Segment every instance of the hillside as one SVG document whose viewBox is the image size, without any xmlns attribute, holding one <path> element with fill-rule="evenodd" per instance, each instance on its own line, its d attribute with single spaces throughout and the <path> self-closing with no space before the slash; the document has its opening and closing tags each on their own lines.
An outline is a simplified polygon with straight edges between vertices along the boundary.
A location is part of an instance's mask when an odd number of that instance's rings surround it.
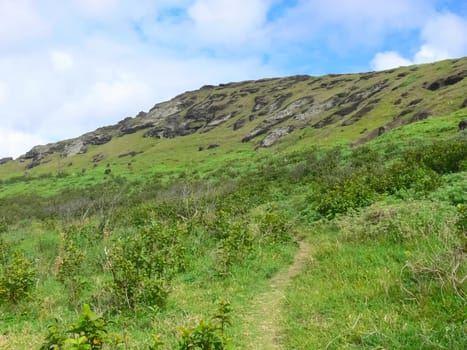
<svg viewBox="0 0 467 350">
<path fill-rule="evenodd" d="M 381 72 L 316 77 L 302 76 L 224 84 L 217 86 L 205 86 L 198 90 L 184 93 L 167 102 L 157 104 L 147 112 L 141 112 L 133 118 L 126 118 L 115 125 L 103 127 L 74 139 L 35 147 L 15 161 L 5 158 L 0 161 L 0 180 L 16 177 L 82 172 L 97 167 L 102 174 L 110 161 L 119 175 L 128 176 L 128 171 L 125 167 L 131 159 L 134 171 L 147 170 L 149 165 L 155 173 L 191 160 L 197 163 L 207 161 L 213 152 L 217 155 L 280 146 L 298 149 L 311 145 L 324 145 L 360 143 L 370 140 L 393 128 L 420 120 L 446 115 L 466 106 L 467 74 L 467 58 L 424 65 L 407 67 Z"/>
<path fill-rule="evenodd" d="M 467 255 L 467 130 L 459 130 L 460 121 L 467 120 L 467 57 L 388 71 L 318 77 L 300 76 L 207 86 L 178 96 L 137 115 L 70 140 L 35 147 L 17 159 L 0 159 L 0 349 L 179 349 L 254 349 L 277 350 L 339 349 L 467 349 L 466 307 Z"/>
</svg>

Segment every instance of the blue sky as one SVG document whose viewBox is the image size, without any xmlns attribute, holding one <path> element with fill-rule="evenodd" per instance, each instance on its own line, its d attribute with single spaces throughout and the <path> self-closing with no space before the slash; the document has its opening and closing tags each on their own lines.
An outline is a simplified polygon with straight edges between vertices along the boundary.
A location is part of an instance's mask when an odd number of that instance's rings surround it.
<svg viewBox="0 0 467 350">
<path fill-rule="evenodd" d="M 404 65 L 424 63 L 467 55 L 467 1 L 452 0 L 165 0 L 0 0 L 0 156 L 18 156 L 35 145 L 74 137 L 103 125 L 113 124 L 187 90 L 198 89 L 201 85 L 296 74 L 323 74 L 380 70 Z"/>
</svg>

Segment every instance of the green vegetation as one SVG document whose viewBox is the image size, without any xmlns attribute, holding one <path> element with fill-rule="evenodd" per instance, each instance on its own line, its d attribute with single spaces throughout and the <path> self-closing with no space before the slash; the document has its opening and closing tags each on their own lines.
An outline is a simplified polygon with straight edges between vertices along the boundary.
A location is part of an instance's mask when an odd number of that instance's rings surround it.
<svg viewBox="0 0 467 350">
<path fill-rule="evenodd" d="M 104 175 L 105 165 L 79 172 L 86 155 L 77 155 L 68 171 L 53 173 L 54 162 L 39 166 L 36 173 L 0 177 L 0 349 L 253 349 L 263 345 L 266 349 L 460 349 L 467 348 L 466 324 L 467 142 L 466 132 L 457 132 L 457 123 L 467 117 L 465 108 L 441 117 L 429 118 L 391 130 L 368 143 L 352 146 L 335 135 L 315 143 L 312 138 L 324 132 L 304 130 L 302 135 L 291 135 L 273 148 L 253 150 L 251 146 L 230 141 L 208 156 L 194 147 L 204 136 L 194 135 L 156 142 L 166 153 L 155 153 L 149 141 L 140 141 L 145 152 L 135 156 L 132 161 L 109 158 L 111 173 Z M 402 87 L 418 84 L 422 75 L 413 73 L 397 83 Z M 133 148 L 141 135 L 135 133 L 125 139 Z M 124 148 L 111 151 L 110 143 L 105 150 L 119 155 Z"/>
</svg>

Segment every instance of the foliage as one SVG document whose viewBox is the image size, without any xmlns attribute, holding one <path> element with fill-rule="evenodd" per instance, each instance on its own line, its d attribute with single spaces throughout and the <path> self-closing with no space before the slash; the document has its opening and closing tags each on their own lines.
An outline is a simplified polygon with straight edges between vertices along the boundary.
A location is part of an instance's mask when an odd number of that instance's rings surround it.
<svg viewBox="0 0 467 350">
<path fill-rule="evenodd" d="M 241 261 L 247 257 L 254 249 L 254 243 L 256 238 L 250 228 L 245 218 L 238 216 L 232 218 L 229 213 L 221 210 L 216 219 L 210 226 L 211 234 L 218 240 L 215 261 L 215 270 L 221 275 L 227 275 L 232 265 Z"/>
<path fill-rule="evenodd" d="M 109 290 L 116 306 L 135 310 L 138 304 L 163 306 L 168 294 L 168 283 L 175 274 L 184 269 L 184 249 L 181 243 L 181 236 L 183 232 L 183 226 L 172 227 L 156 222 L 151 223 L 138 229 L 136 233 L 132 232 L 118 238 L 107 251 L 106 269 L 113 275 Z"/>
<path fill-rule="evenodd" d="M 289 221 L 285 215 L 273 209 L 269 209 L 262 215 L 257 219 L 260 235 L 261 238 L 274 243 L 284 243 L 289 242 L 293 239 L 294 233 L 293 225 Z"/>
<path fill-rule="evenodd" d="M 65 233 L 61 235 L 62 242 L 62 246 L 60 250 L 60 255 L 56 258 L 57 274 L 57 278 L 68 290 L 70 294 L 70 300 L 71 304 L 76 304 L 80 293 L 83 287 L 83 282 L 80 275 L 82 270 L 82 266 L 85 256 L 82 250 L 79 249 L 69 234 Z"/>
<path fill-rule="evenodd" d="M 225 335 L 225 326 L 230 323 L 230 304 L 222 300 L 219 305 L 219 309 L 213 317 L 213 323 L 201 320 L 197 326 L 193 328 L 181 328 L 182 336 L 179 346 L 179 350 L 188 350 L 192 349 L 207 350 L 222 350 L 226 349 L 229 342 L 228 338 Z"/>
<path fill-rule="evenodd" d="M 15 304 L 28 295 L 34 285 L 36 272 L 34 268 L 31 260 L 26 257 L 20 251 L 15 251 L 12 256 L 3 264 L 0 276 L 0 302 L 7 302 L 11 304 Z"/>
<path fill-rule="evenodd" d="M 82 313 L 77 322 L 73 324 L 65 331 L 61 331 L 57 325 L 53 325 L 49 326 L 49 332 L 46 337 L 46 342 L 41 346 L 40 350 L 59 350 L 63 349 L 84 350 L 98 350 L 103 348 L 108 339 L 108 330 L 107 332 L 108 323 L 104 318 L 93 313 L 89 305 L 85 303 Z"/>
</svg>

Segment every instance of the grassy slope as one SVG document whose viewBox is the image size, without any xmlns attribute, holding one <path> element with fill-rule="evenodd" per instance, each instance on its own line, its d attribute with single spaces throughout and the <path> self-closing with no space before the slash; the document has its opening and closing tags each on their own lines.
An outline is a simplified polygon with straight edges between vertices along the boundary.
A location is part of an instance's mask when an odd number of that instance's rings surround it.
<svg viewBox="0 0 467 350">
<path fill-rule="evenodd" d="M 56 193 L 67 187 L 80 187 L 105 181 L 104 170 L 109 163 L 113 175 L 139 180 L 155 174 L 164 178 L 183 172 L 197 171 L 202 175 L 233 160 L 237 160 L 239 164 L 259 152 L 253 150 L 262 138 L 258 137 L 247 143 L 240 143 L 242 139 L 271 115 L 257 115 L 253 111 L 255 96 L 266 96 L 273 104 L 275 96 L 291 94 L 283 103 L 281 108 L 302 97 L 312 96 L 316 105 L 340 93 L 349 93 L 363 91 L 385 80 L 387 87 L 361 103 L 356 111 L 323 128 L 314 128 L 309 126 L 329 116 L 343 107 L 337 106 L 314 117 L 306 125 L 296 124 L 298 128 L 283 140 L 279 145 L 267 150 L 260 150 L 260 154 L 275 153 L 279 150 L 302 150 L 314 145 L 327 146 L 352 143 L 378 128 L 391 122 L 404 110 L 413 110 L 402 117 L 401 121 L 408 121 L 416 112 L 427 111 L 435 117 L 445 116 L 459 109 L 465 98 L 463 91 L 467 90 L 467 79 L 435 91 L 428 90 L 424 86 L 447 76 L 467 70 L 467 58 L 459 60 L 449 60 L 432 64 L 401 68 L 380 73 L 326 76 L 295 82 L 293 78 L 273 79 L 256 82 L 246 82 L 189 92 L 181 96 L 197 97 L 197 104 L 202 104 L 215 94 L 223 93 L 228 96 L 224 101 L 214 102 L 213 105 L 225 105 L 227 99 L 246 88 L 258 88 L 259 92 L 239 96 L 234 103 L 227 104 L 222 114 L 238 111 L 234 118 L 207 132 L 201 131 L 188 136 L 159 140 L 141 137 L 145 131 L 113 138 L 111 142 L 100 146 L 90 146 L 87 153 L 63 159 L 57 154 L 48 155 L 43 164 L 29 170 L 25 168 L 30 162 L 13 161 L 0 166 L 0 180 L 5 181 L 0 187 L 0 198 L 26 192 L 44 195 Z M 373 110 L 352 125 L 341 126 L 342 122 L 350 118 L 371 100 L 379 99 Z M 252 114 L 257 117 L 234 132 L 232 126 L 239 119 L 247 119 Z M 101 152 L 105 158 L 95 166 L 92 157 Z M 198 147 L 219 144 L 218 148 L 199 152 Z M 142 152 L 133 157 L 117 157 L 131 151 Z M 56 179 L 59 173 L 70 175 L 64 180 Z M 466 114 L 453 115 L 453 124 Z M 410 102 L 419 99 L 423 100 L 414 106 L 408 106 Z M 292 121 L 284 121 L 276 126 L 287 125 Z M 400 98 L 400 104 L 394 104 Z M 27 185 L 23 180 L 28 179 Z"/>
<path fill-rule="evenodd" d="M 33 193 L 50 196 L 70 187 L 79 188 L 104 181 L 103 172 L 109 162 L 113 176 L 123 175 L 131 180 L 147 181 L 155 175 L 167 183 L 184 179 L 188 182 L 200 179 L 221 183 L 230 178 L 249 176 L 251 184 L 267 184 L 264 193 L 248 192 L 245 201 L 257 196 L 264 199 L 248 208 L 247 219 L 234 215 L 232 220 L 245 220 L 253 232 L 257 232 L 257 219 L 272 209 L 288 217 L 296 232 L 305 237 L 311 246 L 310 263 L 287 286 L 281 305 L 283 349 L 346 348 L 466 348 L 465 284 L 453 289 L 453 278 L 465 276 L 465 236 L 459 235 L 456 223 L 459 217 L 455 205 L 467 203 L 465 166 L 462 172 L 441 175 L 441 186 L 426 194 L 410 190 L 379 196 L 373 205 L 353 213 L 338 215 L 337 219 L 316 221 L 319 217 L 310 198 L 315 196 L 313 185 L 300 170 L 316 145 L 329 147 L 349 143 L 359 137 L 362 126 L 376 127 L 394 118 L 389 103 L 379 106 L 372 117 L 375 121 L 366 120 L 343 131 L 335 126 L 321 129 L 305 128 L 290 135 L 274 148 L 254 150 L 254 144 L 237 142 L 240 134 L 227 133 L 228 126 L 207 133 L 167 140 L 144 139 L 141 132 L 115 139 L 107 145 L 91 148 L 88 153 L 64 160 L 58 158 L 30 171 L 31 180 L 2 183 L 0 194 L 4 198 L 26 193 Z M 112 314 L 111 333 L 128 332 L 131 348 L 147 348 L 150 332 L 162 334 L 166 349 L 175 349 L 179 338 L 178 326 L 192 325 L 201 318 L 206 319 L 213 312 L 215 301 L 220 297 L 230 300 L 233 308 L 233 325 L 227 330 L 235 349 L 251 349 L 262 336 L 261 323 L 268 315 L 254 313 L 256 297 L 271 292 L 270 279 L 292 262 L 297 245 L 293 242 L 265 244 L 257 242 L 257 248 L 222 277 L 217 274 L 219 245 L 203 224 L 184 237 L 188 268 L 173 279 L 167 305 L 161 309 L 148 307 L 133 314 Z M 55 316 L 65 325 L 76 319 L 79 304 L 69 305 L 67 290 L 56 280 L 56 259 L 61 253 L 61 232 L 68 229 L 70 223 L 59 219 L 34 220 L 24 219 L 9 227 L 7 241 L 35 260 L 38 268 L 37 287 L 30 300 L 13 307 L 0 306 L 0 347 L 7 349 L 29 349 L 38 347 Z M 423 91 L 437 116 L 386 133 L 368 144 L 369 149 L 392 156 L 419 143 L 449 139 L 457 136 L 457 123 L 466 116 L 466 110 L 452 111 L 448 104 L 439 103 L 456 85 L 436 93 Z M 100 304 L 99 292 L 108 276 L 88 261 L 81 273 L 87 284 L 78 304 L 91 301 L 98 310 L 106 311 L 105 303 Z M 451 64 L 447 61 L 413 70 L 399 82 L 401 89 L 408 89 L 449 68 Z M 81 247 L 89 261 L 101 261 L 104 248 L 110 242 L 97 240 Z M 0 167 L 0 178 L 22 175 L 24 164 L 14 162 Z M 463 246 L 458 273 L 453 275 L 452 253 Z M 96 168 L 89 167 L 91 156 L 101 152 L 106 154 L 106 160 Z M 70 176 L 36 178 L 41 174 L 53 173 L 62 167 Z M 115 235 L 136 229 L 115 224 L 108 229 Z M 118 158 L 118 155 L 132 150 L 145 151 L 133 158 Z M 219 142 L 221 147 L 199 153 L 197 147 Z M 209 216 L 216 216 L 205 205 L 198 208 Z M 253 127 L 253 123 L 240 133 L 245 136 Z M 327 98 L 331 92 L 323 90 L 321 98 Z M 400 95 L 396 89 L 387 101 Z M 458 98 L 451 104 L 458 106 L 463 102 Z M 84 176 L 78 174 L 83 167 L 88 168 Z M 177 196 L 170 191 L 160 196 Z M 401 72 L 384 73 L 395 77 Z M 185 198 L 181 198 L 178 206 L 183 207 Z M 123 214 L 131 208 L 123 208 Z"/>
</svg>

